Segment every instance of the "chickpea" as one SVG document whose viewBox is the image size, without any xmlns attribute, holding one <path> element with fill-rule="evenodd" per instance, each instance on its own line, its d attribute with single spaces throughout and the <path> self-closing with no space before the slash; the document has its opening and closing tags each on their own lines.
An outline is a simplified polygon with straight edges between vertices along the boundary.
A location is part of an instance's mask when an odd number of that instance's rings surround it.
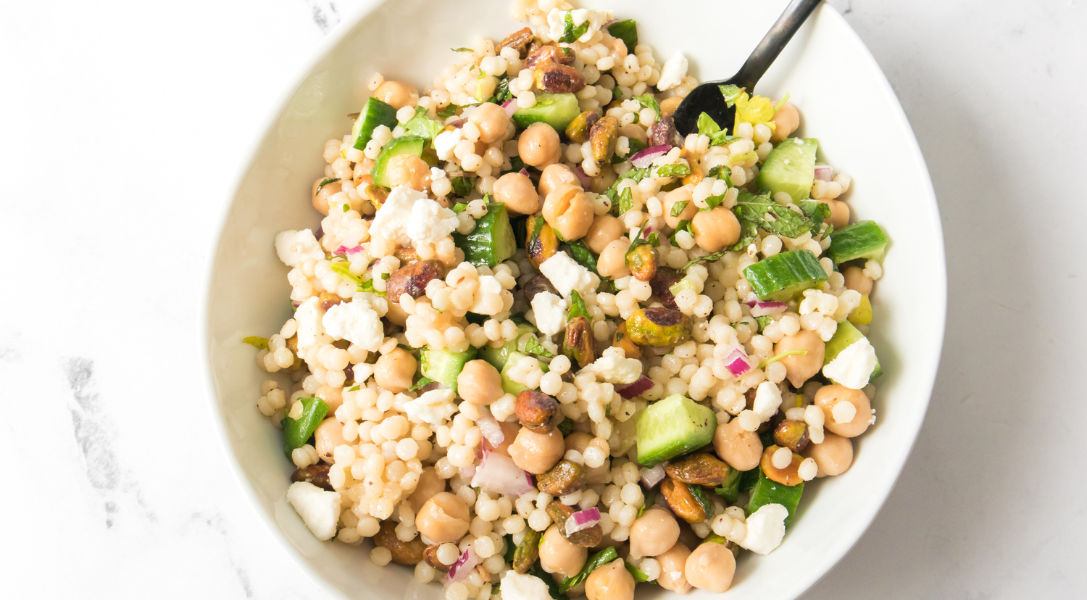
<svg viewBox="0 0 1087 600">
<path fill-rule="evenodd" d="M 403 392 L 412 387 L 414 375 L 418 365 L 417 361 L 413 355 L 401 348 L 397 348 L 381 357 L 376 361 L 374 368 L 374 377 L 379 386 L 395 394 Z"/>
<path fill-rule="evenodd" d="M 846 438 L 856 437 L 864 433 L 868 428 L 872 417 L 870 401 L 863 391 L 851 389 L 841 385 L 834 384 L 822 387 L 816 393 L 813 403 L 822 409 L 825 419 L 825 429 L 833 433 Z M 836 422 L 833 415 L 833 409 L 840 402 L 849 402 L 855 407 L 856 411 L 854 418 L 850 421 L 845 423 Z"/>
<path fill-rule="evenodd" d="M 546 197 L 552 192 L 563 187 L 575 187 L 580 188 L 581 184 L 580 180 L 574 172 L 566 165 L 556 163 L 550 165 L 543 169 L 540 177 L 538 189 L 540 195 Z"/>
<path fill-rule="evenodd" d="M 736 217 L 729 209 L 720 206 L 708 211 L 698 211 L 692 219 L 691 224 L 696 244 L 701 248 L 709 252 L 716 252 L 738 241 L 740 234 L 740 226 Z"/>
<path fill-rule="evenodd" d="M 522 132 L 518 140 L 518 153 L 522 161 L 527 165 L 539 168 L 543 168 L 551 164 L 558 162 L 561 157 L 561 151 L 559 137 L 556 131 L 546 123 L 538 122 L 532 124 Z"/>
<path fill-rule="evenodd" d="M 626 276 L 630 274 L 629 268 L 626 264 L 625 256 L 630 244 L 630 240 L 624 236 L 609 243 L 600 254 L 597 261 L 597 268 L 598 272 L 601 277 L 610 277 L 617 279 Z"/>
<path fill-rule="evenodd" d="M 514 442 L 509 448 L 509 454 L 515 464 L 522 469 L 534 475 L 542 474 L 554 466 L 562 457 L 565 451 L 562 434 L 556 429 L 546 433 L 536 433 L 522 427 L 519 431 Z"/>
<path fill-rule="evenodd" d="M 730 549 L 723 544 L 712 542 L 704 542 L 693 551 L 685 562 L 685 575 L 689 583 L 697 588 L 718 593 L 726 591 L 732 583 L 736 568 L 735 557 Z"/>
<path fill-rule="evenodd" d="M 591 226 L 594 216 L 592 203 L 581 189 L 568 187 L 556 190 L 549 194 L 544 204 L 542 213 L 546 222 L 553 228 L 567 241 L 577 240 L 585 235 Z"/>
<path fill-rule="evenodd" d="M 338 421 L 334 416 L 324 419 L 314 432 L 315 442 L 315 447 L 319 457 L 325 462 L 330 464 L 334 463 L 333 454 L 336 447 L 347 443 L 342 434 L 343 424 Z"/>
<path fill-rule="evenodd" d="M 660 102 L 661 116 L 672 115 L 682 102 L 683 98 L 673 96 L 665 99 Z"/>
<path fill-rule="evenodd" d="M 663 208 L 665 221 L 668 226 L 672 228 L 677 228 L 680 222 L 685 220 L 689 221 L 698 213 L 698 208 L 692 200 L 693 185 L 685 185 L 668 192 L 663 199 Z M 678 216 L 672 216 L 672 211 L 676 203 L 687 201 L 687 203 Z"/>
<path fill-rule="evenodd" d="M 564 446 L 566 451 L 573 450 L 583 454 L 588 447 L 594 436 L 584 432 L 572 432 L 564 439 Z"/>
<path fill-rule="evenodd" d="M 313 190 L 311 194 L 311 201 L 314 208 L 323 215 L 327 216 L 329 213 L 329 206 L 328 201 L 331 196 L 342 191 L 342 182 L 339 181 L 326 184 L 318 192 L 318 187 L 325 178 L 322 178 L 315 181 L 313 185 Z"/>
<path fill-rule="evenodd" d="M 369 158 L 364 157 L 362 161 L 357 163 L 353 170 L 353 181 L 355 185 L 360 191 L 365 189 L 365 187 L 373 183 L 371 174 L 374 160 Z"/>
<path fill-rule="evenodd" d="M 799 350 L 806 351 L 804 355 L 796 354 L 787 356 L 779 361 L 786 367 L 786 377 L 794 387 L 798 389 L 809 379 L 819 373 L 823 365 L 825 349 L 825 344 L 816 332 L 803 330 L 793 335 L 784 337 L 774 346 L 774 355 L 777 356 L 790 351 Z"/>
<path fill-rule="evenodd" d="M 617 559 L 592 571 L 586 580 L 585 591 L 588 600 L 633 600 L 635 587 L 634 579 L 625 566 L 623 559 Z"/>
<path fill-rule="evenodd" d="M 685 575 L 686 567 L 686 562 L 692 553 L 682 542 L 678 542 L 666 552 L 656 557 L 660 567 L 660 574 L 656 581 L 664 589 L 680 593 L 687 593 L 692 588 Z"/>
<path fill-rule="evenodd" d="M 580 547 L 575 545 L 563 537 L 556 525 L 551 525 L 545 532 L 541 541 L 539 549 L 539 557 L 541 564 L 548 572 L 560 574 L 564 577 L 571 577 L 577 574 L 582 568 L 587 560 L 587 548 Z"/>
<path fill-rule="evenodd" d="M 520 426 L 516 421 L 513 422 L 500 422 L 499 424 L 503 433 L 503 440 L 498 446 L 494 448 L 494 451 L 509 457 L 509 448 L 513 443 L 517 436 Z"/>
<path fill-rule="evenodd" d="M 818 468 L 817 476 L 834 476 L 842 474 L 849 469 L 853 460 L 853 447 L 850 439 L 830 432 L 824 432 L 824 442 L 817 444 L 811 444 L 801 454 L 807 458 L 811 458 L 815 461 Z"/>
<path fill-rule="evenodd" d="M 639 517 L 630 528 L 629 539 L 631 557 L 638 558 L 648 556 L 653 557 L 664 553 L 674 546 L 679 539 L 680 527 L 676 519 L 666 510 L 659 508 L 650 508 Z"/>
<path fill-rule="evenodd" d="M 610 165 L 604 165 L 601 169 L 600 174 L 590 179 L 590 191 L 595 193 L 602 194 L 618 179 L 616 172 Z"/>
<path fill-rule="evenodd" d="M 410 154 L 401 154 L 390 158 L 387 165 L 386 176 L 390 187 L 406 186 L 418 191 L 427 191 L 430 186 L 430 168 L 420 157 Z"/>
<path fill-rule="evenodd" d="M 408 83 L 396 81 L 384 81 L 374 92 L 374 97 L 390 105 L 394 108 L 398 110 L 404 106 L 417 104 L 419 97 L 418 91 L 416 87 Z"/>
<path fill-rule="evenodd" d="M 430 498 L 446 490 L 446 481 L 437 475 L 434 466 L 429 466 L 424 468 L 415 489 L 408 498 L 408 504 L 416 514 Z"/>
<path fill-rule="evenodd" d="M 843 228 L 849 224 L 850 216 L 850 210 L 847 204 L 843 201 L 831 199 L 832 200 L 818 200 L 830 206 L 830 216 L 823 221 L 829 223 L 836 229 Z"/>
<path fill-rule="evenodd" d="M 864 273 L 864 268 L 857 266 L 848 266 L 843 272 L 845 284 L 846 288 L 856 291 L 863 295 L 871 295 L 874 281 L 869 276 Z"/>
<path fill-rule="evenodd" d="M 506 133 L 509 124 L 510 118 L 502 107 L 494 103 L 485 103 L 478 106 L 468 117 L 468 121 L 475 124 L 480 132 L 479 141 L 489 144 L 499 141 Z"/>
<path fill-rule="evenodd" d="M 619 128 L 619 135 L 627 137 L 632 140 L 636 139 L 645 145 L 648 145 L 648 134 L 646 129 L 642 126 L 633 123 Z"/>
<path fill-rule="evenodd" d="M 540 199 L 530 179 L 521 173 L 512 172 L 504 175 L 495 181 L 493 188 L 495 200 L 506 205 L 507 209 L 514 214 L 531 215 L 537 212 L 540 206 Z"/>
<path fill-rule="evenodd" d="M 419 532 L 435 543 L 455 542 L 467 533 L 470 525 L 470 516 L 469 509 L 463 500 L 451 493 L 442 491 L 436 494 L 426 501 L 417 513 L 415 523 Z"/>
<path fill-rule="evenodd" d="M 718 456 L 732 467 L 740 471 L 748 471 L 759 465 L 763 449 L 761 441 L 757 433 L 747 431 L 740 427 L 739 419 L 734 419 L 726 423 L 718 425 L 715 431 L 713 439 L 713 445 Z"/>
<path fill-rule="evenodd" d="M 465 400 L 472 404 L 481 405 L 487 405 L 501 398 L 504 393 L 501 386 L 501 376 L 497 369 L 485 360 L 477 359 L 468 362 L 463 368 L 457 379 L 457 393 Z"/>
<path fill-rule="evenodd" d="M 771 120 L 775 125 L 775 129 L 771 137 L 771 141 L 778 142 L 790 136 L 799 127 L 800 116 L 797 110 L 792 104 L 785 101 L 777 110 Z"/>
<path fill-rule="evenodd" d="M 595 216 L 583 240 L 590 250 L 597 254 L 603 252 L 607 245 L 623 236 L 624 229 L 621 221 L 617 218 L 608 214 Z"/>
</svg>

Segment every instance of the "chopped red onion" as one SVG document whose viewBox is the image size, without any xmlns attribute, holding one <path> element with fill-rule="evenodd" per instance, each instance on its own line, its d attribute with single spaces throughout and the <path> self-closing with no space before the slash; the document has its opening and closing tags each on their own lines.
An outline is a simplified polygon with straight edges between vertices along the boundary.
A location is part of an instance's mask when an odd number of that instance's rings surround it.
<svg viewBox="0 0 1087 600">
<path fill-rule="evenodd" d="M 643 468 L 640 473 L 642 483 L 648 488 L 653 488 L 666 477 L 666 472 L 663 463 L 654 467 L 646 469 Z"/>
<path fill-rule="evenodd" d="M 527 177 L 529 176 L 529 172 L 526 167 L 525 169 L 524 166 L 519 172 L 520 174 L 525 176 Z"/>
<path fill-rule="evenodd" d="M 459 470 L 460 476 L 467 479 L 473 477 L 476 471 L 476 465 L 470 465 L 465 467 L 461 467 Z"/>
<path fill-rule="evenodd" d="M 469 577 L 472 571 L 479 563 L 479 561 L 471 546 L 469 546 L 453 565 L 450 566 L 445 582 L 446 585 L 464 580 Z"/>
<path fill-rule="evenodd" d="M 493 447 L 499 446 L 504 440 L 504 433 L 500 425 L 493 416 L 487 407 L 481 405 L 478 409 L 480 415 L 476 422 L 484 439 Z"/>
<path fill-rule="evenodd" d="M 343 254 L 348 255 L 355 254 L 364 250 L 363 246 L 354 246 L 349 248 L 343 245 L 340 245 L 333 254 Z"/>
<path fill-rule="evenodd" d="M 654 382 L 645 375 L 641 375 L 635 382 L 619 390 L 618 393 L 625 399 L 632 399 L 648 391 L 654 386 Z"/>
<path fill-rule="evenodd" d="M 501 105 L 505 111 L 508 116 L 512 117 L 516 111 L 518 107 L 516 98 L 511 98 Z"/>
<path fill-rule="evenodd" d="M 815 179 L 818 180 L 829 182 L 833 180 L 833 169 L 828 165 L 816 165 L 814 171 Z"/>
<path fill-rule="evenodd" d="M 651 165 L 654 159 L 668 152 L 672 149 L 672 145 L 659 145 L 643 149 L 630 158 L 632 165 L 636 168 L 645 168 Z"/>
<path fill-rule="evenodd" d="M 726 367 L 732 375 L 738 378 L 750 371 L 753 366 L 750 359 L 742 348 L 735 348 L 724 360 Z"/>
<path fill-rule="evenodd" d="M 588 176 L 580 166 L 574 169 L 575 174 L 578 178 L 584 188 L 589 188 L 591 184 L 591 177 Z"/>
<path fill-rule="evenodd" d="M 471 481 L 471 486 L 495 493 L 517 496 L 535 490 L 530 474 L 517 466 L 510 457 L 498 453 L 484 446 L 482 462 L 478 465 Z"/>
<path fill-rule="evenodd" d="M 566 534 L 569 535 L 592 527 L 600 522 L 600 513 L 598 508 L 594 507 L 576 512 L 567 519 L 565 524 Z"/>
<path fill-rule="evenodd" d="M 755 317 L 764 316 L 771 316 L 781 314 L 786 310 L 787 306 L 786 302 L 759 302 L 752 305 L 751 315 Z"/>
</svg>

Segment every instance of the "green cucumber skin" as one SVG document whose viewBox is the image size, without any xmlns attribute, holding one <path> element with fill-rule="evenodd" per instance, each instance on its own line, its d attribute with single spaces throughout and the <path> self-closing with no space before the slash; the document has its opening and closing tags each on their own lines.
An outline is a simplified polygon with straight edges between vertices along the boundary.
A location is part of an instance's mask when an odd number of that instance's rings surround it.
<svg viewBox="0 0 1087 600">
<path fill-rule="evenodd" d="M 489 363 L 501 372 L 505 367 L 511 354 L 518 351 L 518 347 L 520 339 L 525 333 L 530 333 L 537 334 L 537 330 L 530 325 L 526 323 L 518 325 L 518 333 L 516 338 L 497 348 L 485 344 L 480 350 L 479 357 Z"/>
<path fill-rule="evenodd" d="M 464 352 L 453 352 L 446 350 L 437 350 L 425 347 L 421 352 L 421 374 L 430 379 L 441 383 L 455 392 L 457 391 L 457 379 L 465 364 L 475 358 L 477 352 L 474 347 Z"/>
<path fill-rule="evenodd" d="M 528 387 L 514 381 L 509 377 L 509 370 L 522 358 L 528 355 L 515 351 L 509 353 L 505 364 L 500 372 L 501 384 L 504 392 L 511 394 L 515 396 L 528 389 Z M 543 372 L 549 372 L 549 365 L 544 361 L 537 359 Z"/>
<path fill-rule="evenodd" d="M 711 442 L 717 423 L 716 416 L 710 408 L 701 405 L 688 398 L 678 395 L 673 395 L 649 406 L 638 413 L 636 419 L 636 430 L 638 454 L 638 462 L 645 467 L 652 467 L 672 458 L 690 452 Z"/>
<path fill-rule="evenodd" d="M 464 251 L 466 261 L 478 267 L 485 265 L 492 268 L 513 256 L 516 251 L 516 240 L 505 204 L 492 202 L 487 205 L 488 213 L 476 222 L 476 228 L 466 236 L 455 232 L 453 237 L 456 246 Z"/>
<path fill-rule="evenodd" d="M 767 157 L 757 177 L 758 188 L 776 192 L 787 192 L 796 203 L 808 198 L 814 181 L 814 173 L 819 140 L 812 138 L 790 138 L 778 144 Z"/>
<path fill-rule="evenodd" d="M 867 339 L 852 323 L 845 321 L 839 323 L 834 335 L 825 345 L 825 349 L 823 365 L 829 364 L 833 360 L 846 348 L 861 339 Z M 870 377 L 869 383 L 879 377 L 883 372 L 877 355 L 876 365 Z"/>
<path fill-rule="evenodd" d="M 376 98 L 370 98 L 360 113 L 353 128 L 353 136 L 355 137 L 354 148 L 360 150 L 364 150 L 377 126 L 384 125 L 392 129 L 399 123 L 396 117 L 396 109 L 390 105 Z"/>
<path fill-rule="evenodd" d="M 746 508 L 747 515 L 754 513 L 761 507 L 768 504 L 779 504 L 785 507 L 789 513 L 785 521 L 786 528 L 790 526 L 793 520 L 804 489 L 804 482 L 800 482 L 795 486 L 787 486 L 770 480 L 759 468 L 759 477 L 752 490 L 750 500 Z"/>
<path fill-rule="evenodd" d="M 530 108 L 517 109 L 512 118 L 518 128 L 526 128 L 535 122 L 543 122 L 549 125 L 561 134 L 569 124 L 580 112 L 577 97 L 571 93 L 553 94 L 542 93 L 536 96 L 537 104 Z"/>
<path fill-rule="evenodd" d="M 744 275 L 751 285 L 753 290 L 760 299 L 772 301 L 788 301 L 804 290 L 817 286 L 827 280 L 827 276 L 814 253 L 805 249 L 784 252 L 762 260 L 745 268 Z"/>
<path fill-rule="evenodd" d="M 827 255 L 838 264 L 862 258 L 882 261 L 888 241 L 880 226 L 873 221 L 860 221 L 831 233 L 831 244 L 827 251 Z"/>
</svg>

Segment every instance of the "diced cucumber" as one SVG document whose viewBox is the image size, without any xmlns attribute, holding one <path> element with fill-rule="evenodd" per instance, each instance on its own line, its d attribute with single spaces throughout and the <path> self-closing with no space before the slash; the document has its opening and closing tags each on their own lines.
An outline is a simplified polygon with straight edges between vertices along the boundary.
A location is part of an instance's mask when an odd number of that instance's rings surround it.
<svg viewBox="0 0 1087 600">
<path fill-rule="evenodd" d="M 506 207 L 503 203 L 489 202 L 487 206 L 487 214 L 477 221 L 475 229 L 466 236 L 455 232 L 453 236 L 456 246 L 464 251 L 466 261 L 478 267 L 485 265 L 492 268 L 513 256 L 516 250 L 516 240 Z"/>
<path fill-rule="evenodd" d="M 825 345 L 824 360 L 824 366 L 833 360 L 845 349 L 854 343 L 862 339 L 867 339 L 853 324 L 848 321 L 844 321 L 839 323 L 834 335 Z M 869 381 L 875 380 L 883 373 L 877 355 L 876 365 L 870 377 Z"/>
<path fill-rule="evenodd" d="M 609 33 L 614 37 L 622 40 L 627 49 L 627 53 L 634 53 L 636 47 L 638 42 L 638 38 L 636 22 L 632 19 L 627 19 L 614 22 L 607 26 Z"/>
<path fill-rule="evenodd" d="M 879 225 L 872 221 L 860 221 L 831 233 L 831 244 L 827 251 L 827 255 L 838 264 L 861 258 L 879 261 L 883 258 L 888 240 Z"/>
<path fill-rule="evenodd" d="M 860 305 L 847 317 L 850 322 L 855 325 L 861 324 L 866 325 L 870 324 L 872 319 L 872 308 L 869 295 L 863 294 Z"/>
<path fill-rule="evenodd" d="M 644 466 L 651 467 L 670 459 L 697 449 L 711 442 L 717 424 L 717 420 L 713 410 L 679 394 L 675 394 L 650 405 L 637 414 L 636 427 L 638 462 Z"/>
<path fill-rule="evenodd" d="M 769 504 L 780 504 L 788 510 L 788 516 L 785 520 L 786 527 L 790 526 L 801 498 L 804 487 L 803 481 L 794 486 L 787 486 L 776 482 L 770 479 L 759 468 L 759 477 L 752 490 L 750 500 L 745 510 L 749 516 L 763 506 Z"/>
<path fill-rule="evenodd" d="M 470 347 L 466 352 L 454 352 L 444 349 L 423 348 L 420 353 L 421 374 L 425 377 L 441 383 L 456 392 L 457 388 L 457 379 L 465 364 L 476 357 L 477 350 Z"/>
<path fill-rule="evenodd" d="M 377 126 L 384 125 L 391 129 L 395 128 L 398 123 L 396 116 L 397 110 L 390 105 L 376 98 L 370 98 L 359 114 L 354 124 L 352 134 L 355 149 L 364 150 Z"/>
<path fill-rule="evenodd" d="M 419 136 L 408 135 L 393 139 L 386 143 L 374 164 L 371 175 L 375 184 L 390 188 L 386 173 L 388 162 L 392 157 L 404 154 L 413 154 L 417 156 L 422 156 L 427 139 Z"/>
<path fill-rule="evenodd" d="M 774 301 L 788 301 L 804 290 L 815 287 L 827 280 L 827 275 L 814 253 L 804 248 L 780 253 L 764 259 L 745 268 L 743 273 L 760 299 Z"/>
<path fill-rule="evenodd" d="M 536 329 L 527 323 L 522 323 L 517 325 L 517 336 L 502 346 L 496 348 L 486 344 L 480 351 L 479 358 L 485 360 L 501 372 L 503 370 L 511 353 L 524 351 L 523 344 L 520 344 L 520 339 L 524 334 L 529 333 L 536 334 Z"/>
<path fill-rule="evenodd" d="M 783 141 L 769 153 L 757 177 L 758 187 L 775 193 L 786 192 L 797 202 L 808 198 L 813 184 L 818 141 L 813 138 L 790 138 Z"/>
<path fill-rule="evenodd" d="M 501 384 L 504 392 L 515 395 L 515 396 L 528 389 L 528 387 L 514 381 L 509 377 L 509 372 L 518 361 L 528 356 L 519 352 L 510 352 L 508 356 L 505 364 L 501 370 Z M 548 373 L 549 369 L 549 365 L 541 360 L 537 359 L 543 371 Z"/>
<path fill-rule="evenodd" d="M 543 93 L 537 95 L 535 105 L 529 108 L 519 108 L 513 115 L 512 119 L 518 127 L 525 128 L 534 123 L 539 122 L 546 123 L 562 134 L 571 121 L 581 113 L 576 95 L 569 93 L 553 94 Z"/>
</svg>

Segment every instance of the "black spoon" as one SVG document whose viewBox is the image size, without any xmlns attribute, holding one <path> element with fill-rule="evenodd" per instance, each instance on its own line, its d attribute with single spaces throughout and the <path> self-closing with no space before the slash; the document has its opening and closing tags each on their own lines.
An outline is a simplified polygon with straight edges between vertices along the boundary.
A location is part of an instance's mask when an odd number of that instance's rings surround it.
<svg viewBox="0 0 1087 600">
<path fill-rule="evenodd" d="M 673 114 L 675 128 L 683 136 L 696 131 L 698 118 L 704 111 L 723 129 L 732 127 L 735 117 L 735 108 L 727 105 L 720 90 L 720 85 L 735 85 L 745 89 L 750 93 L 796 32 L 822 0 L 792 0 L 792 1 L 736 74 L 727 80 L 706 82 L 698 86 L 687 95 Z"/>
</svg>

